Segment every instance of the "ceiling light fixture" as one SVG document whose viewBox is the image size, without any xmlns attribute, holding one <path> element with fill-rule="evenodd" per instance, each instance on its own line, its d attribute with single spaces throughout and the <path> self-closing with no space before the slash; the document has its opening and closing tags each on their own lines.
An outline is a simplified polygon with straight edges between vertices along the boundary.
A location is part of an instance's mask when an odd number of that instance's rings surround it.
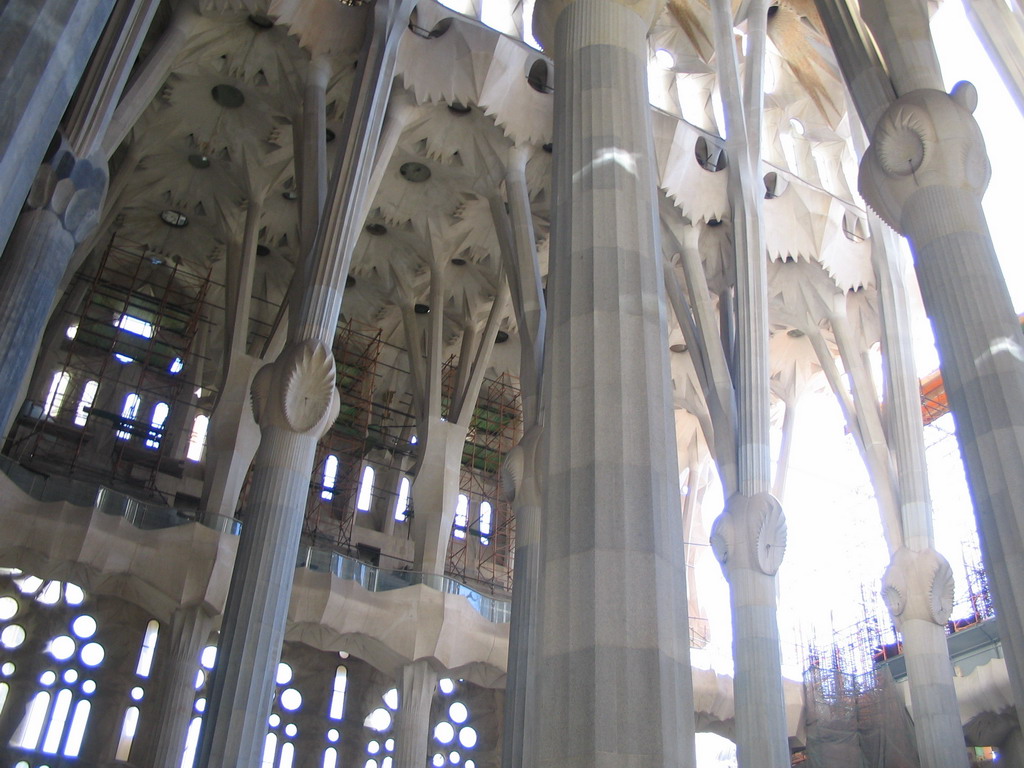
<svg viewBox="0 0 1024 768">
<path fill-rule="evenodd" d="M 162 221 L 169 226 L 177 228 L 182 228 L 188 225 L 188 217 L 183 213 L 179 211 L 171 209 L 164 209 L 159 215 Z"/>
</svg>

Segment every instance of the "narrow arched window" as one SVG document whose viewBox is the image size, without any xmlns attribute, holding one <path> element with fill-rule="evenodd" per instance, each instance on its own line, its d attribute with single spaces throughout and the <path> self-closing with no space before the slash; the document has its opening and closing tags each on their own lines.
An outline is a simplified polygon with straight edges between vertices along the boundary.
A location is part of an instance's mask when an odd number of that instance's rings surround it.
<svg viewBox="0 0 1024 768">
<path fill-rule="evenodd" d="M 333 499 L 334 495 L 334 490 L 337 478 L 339 462 L 338 457 L 334 455 L 328 455 L 325 461 L 322 480 L 321 498 L 328 501 Z"/>
</svg>

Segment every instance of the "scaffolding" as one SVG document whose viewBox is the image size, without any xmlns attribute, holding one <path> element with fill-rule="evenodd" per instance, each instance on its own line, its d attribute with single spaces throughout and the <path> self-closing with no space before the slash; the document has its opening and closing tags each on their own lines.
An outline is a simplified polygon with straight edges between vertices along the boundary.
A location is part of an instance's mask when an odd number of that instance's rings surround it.
<svg viewBox="0 0 1024 768">
<path fill-rule="evenodd" d="M 485 379 L 473 412 L 463 453 L 460 492 L 467 500 L 464 526 L 457 519 L 448 549 L 447 572 L 464 581 L 474 581 L 488 590 L 511 591 L 515 537 L 515 518 L 512 507 L 501 491 L 500 476 L 505 457 L 522 438 L 522 405 L 518 380 L 507 374 L 495 379 Z M 444 371 L 445 408 L 449 402 L 456 371 L 450 363 Z"/>
<path fill-rule="evenodd" d="M 50 324 L 29 397 L 17 418 L 6 453 L 25 466 L 47 473 L 56 472 L 132 491 L 166 503 L 168 495 L 157 486 L 160 475 L 181 478 L 184 466 L 176 442 L 189 432 L 183 420 L 194 407 L 198 382 L 192 378 L 200 367 L 192 346 L 204 318 L 205 300 L 211 282 L 208 270 L 199 275 L 184 265 L 165 262 L 142 246 L 114 235 L 93 271 L 81 270 L 68 287 Z"/>
<path fill-rule="evenodd" d="M 360 544 L 368 529 L 410 536 L 410 527 L 405 515 L 409 501 L 400 499 L 402 483 L 410 483 L 417 452 L 415 411 L 408 391 L 409 372 L 397 366 L 405 351 L 384 342 L 380 330 L 348 321 L 339 330 L 334 347 L 341 405 L 338 419 L 318 445 L 315 465 L 311 475 L 303 531 L 307 544 L 328 547 L 376 563 L 379 556 L 372 546 Z M 450 535 L 446 573 L 491 592 L 511 590 L 515 524 L 511 506 L 500 493 L 500 472 L 505 457 L 522 436 L 521 399 L 517 380 L 507 374 L 497 379 L 485 378 L 472 415 L 462 459 L 460 494 L 466 498 L 466 518 L 457 520 Z M 442 371 L 442 413 L 446 418 L 457 373 L 454 359 L 447 360 Z M 412 563 L 391 557 L 382 566 L 394 568 L 411 567 Z M 372 471 L 373 483 L 363 483 L 368 469 Z"/>
</svg>

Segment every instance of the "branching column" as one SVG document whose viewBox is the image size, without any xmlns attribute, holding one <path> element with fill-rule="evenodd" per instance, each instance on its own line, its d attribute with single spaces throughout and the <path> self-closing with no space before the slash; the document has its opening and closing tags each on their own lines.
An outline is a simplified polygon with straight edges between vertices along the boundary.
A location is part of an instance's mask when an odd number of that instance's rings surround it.
<svg viewBox="0 0 1024 768">
<path fill-rule="evenodd" d="M 280 658 L 306 497 L 318 439 L 336 418 L 339 406 L 332 347 L 354 246 L 362 225 L 371 174 L 393 78 L 397 46 L 411 11 L 411 0 L 379 0 L 375 5 L 346 118 L 345 143 L 332 179 L 326 211 L 321 220 L 312 250 L 312 266 L 286 347 L 275 362 L 259 370 L 252 387 L 254 414 L 261 431 L 261 442 L 254 461 L 253 480 L 227 602 L 198 763 L 203 768 L 248 768 L 259 764 L 273 696 L 275 674 Z"/>
<path fill-rule="evenodd" d="M 420 768 L 427 765 L 430 730 L 430 710 L 437 684 L 438 676 L 426 660 L 421 659 L 401 667 L 399 675 L 399 709 L 395 716 L 395 734 L 396 743 L 394 763 L 395 768 Z"/>
<path fill-rule="evenodd" d="M 736 486 L 726 489 L 726 507 L 711 529 L 711 545 L 729 583 L 733 631 L 737 757 L 741 766 L 784 768 L 790 764 L 781 671 L 781 656 L 776 608 L 776 576 L 786 547 L 786 523 L 781 504 L 771 494 L 771 471 L 769 413 L 767 262 L 764 245 L 760 142 L 763 107 L 763 77 L 768 3 L 764 0 L 750 3 L 747 12 L 749 38 L 744 89 L 740 89 L 731 3 L 715 0 L 712 5 L 719 74 L 722 85 L 729 157 L 729 196 L 735 236 L 736 292 L 734 313 L 723 295 L 720 299 L 723 333 L 735 317 L 735 362 L 733 379 L 736 402 Z"/>
<path fill-rule="evenodd" d="M 525 731 L 534 691 L 531 655 L 535 649 L 535 619 L 538 601 L 539 557 L 539 527 L 541 511 L 541 495 L 537 467 L 537 451 L 542 423 L 539 407 L 546 318 L 529 196 L 525 172 L 530 150 L 515 145 L 509 151 L 505 180 L 508 208 L 496 197 L 491 199 L 491 207 L 511 291 L 519 332 L 521 352 L 520 376 L 523 408 L 524 437 L 508 457 L 503 468 L 502 483 L 504 493 L 513 506 L 516 523 L 515 574 L 513 587 L 502 755 L 504 768 L 523 768 L 523 744 L 531 738 Z"/>
<path fill-rule="evenodd" d="M 986 568 L 992 580 L 1015 701 L 1024 701 L 1021 663 L 1024 659 L 1024 513 L 1019 501 L 1024 495 L 1024 417 L 1019 404 L 1024 401 L 1024 339 L 999 267 L 980 201 L 989 178 L 990 168 L 980 131 L 972 116 L 977 98 L 974 86 L 961 82 L 950 96 L 938 90 L 920 89 L 901 96 L 880 118 L 861 166 L 860 187 L 863 196 L 885 221 L 910 239 L 923 300 L 934 327 L 946 390 L 950 400 L 977 518 Z"/>
<path fill-rule="evenodd" d="M 684 556 L 673 420 L 647 79 L 647 31 L 660 6 L 655 2 L 620 3 L 610 0 L 540 1 L 533 26 L 555 58 L 555 102 L 552 247 L 548 289 L 549 326 L 542 399 L 545 421 L 540 463 L 545 475 L 536 656 L 537 704 L 524 763 L 539 768 L 693 766 L 694 729 Z"/>
</svg>

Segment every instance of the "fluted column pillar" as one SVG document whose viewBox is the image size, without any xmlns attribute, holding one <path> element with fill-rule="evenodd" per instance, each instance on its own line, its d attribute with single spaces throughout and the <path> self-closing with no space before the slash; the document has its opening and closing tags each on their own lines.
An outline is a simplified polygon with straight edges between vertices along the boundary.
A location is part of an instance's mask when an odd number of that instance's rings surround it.
<svg viewBox="0 0 1024 768">
<path fill-rule="evenodd" d="M 199 668 L 199 659 L 203 646 L 209 638 L 213 623 L 212 617 L 199 605 L 176 610 L 166 631 L 157 643 L 156 653 L 159 682 L 152 699 L 147 698 L 142 718 L 148 736 L 147 741 L 134 747 L 135 753 L 148 755 L 148 764 L 155 768 L 178 768 L 181 762 L 189 726 L 192 718 L 196 675 Z"/>
<path fill-rule="evenodd" d="M 66 143 L 58 138 L 54 143 L 44 164 L 40 166 L 27 200 L 0 263 L 0 426 L 6 427 L 20 404 L 17 400 L 24 379 L 35 358 L 60 280 L 76 246 L 96 224 L 107 181 L 106 167 L 75 156 Z"/>
<path fill-rule="evenodd" d="M 528 768 L 524 758 L 524 746 L 533 739 L 526 729 L 533 725 L 528 713 L 533 712 L 535 690 L 534 657 L 536 650 L 536 618 L 539 605 L 540 537 L 539 533 L 542 497 L 537 468 L 537 452 L 542 427 L 535 424 L 508 456 L 502 470 L 502 490 L 512 504 L 516 519 L 515 570 L 512 598 L 505 708 L 502 736 L 502 765 L 506 768 Z"/>
<path fill-rule="evenodd" d="M 964 737 L 960 722 L 960 712 L 953 683 L 953 672 L 944 627 L 951 615 L 954 585 L 952 569 L 943 556 L 931 548 L 914 551 L 902 547 L 893 556 L 882 580 L 883 597 L 904 642 L 917 746 L 922 768 L 963 768 L 968 765 Z"/>
<path fill-rule="evenodd" d="M 992 584 L 1015 701 L 1024 702 L 1024 510 L 1018 500 L 1024 497 L 1024 415 L 1024 339 L 1001 272 L 980 202 L 991 172 L 981 133 L 971 114 L 978 99 L 973 85 L 961 82 L 950 94 L 926 89 L 904 94 L 883 114 L 874 131 L 872 143 L 861 164 L 860 192 L 883 220 L 910 239 L 924 304 L 934 326 L 945 386 L 950 401 L 977 518 L 984 562 Z"/>
<path fill-rule="evenodd" d="M 670 382 L 647 77 L 647 31 L 660 6 L 655 2 L 619 3 L 612 0 L 540 0 L 533 25 L 555 60 L 554 188 L 551 261 L 548 285 L 548 338 L 542 400 L 546 421 L 540 449 L 544 478 L 536 664 L 537 694 L 525 764 L 539 768 L 693 766 L 694 730 L 684 556 Z"/>
<path fill-rule="evenodd" d="M 275 362 L 261 369 L 252 384 L 253 409 L 262 437 L 253 464 L 253 479 L 227 601 L 198 759 L 199 768 L 248 768 L 259 765 L 281 652 L 308 487 L 318 439 L 336 419 L 339 403 L 332 347 L 353 250 L 362 227 L 371 175 L 392 84 L 398 43 L 408 24 L 413 0 L 376 0 L 346 116 L 344 147 L 333 173 L 326 210 L 319 223 L 311 257 L 313 265 L 286 346 Z"/>
<path fill-rule="evenodd" d="M 427 764 L 430 732 L 430 711 L 439 675 L 422 659 L 403 666 L 400 670 L 398 684 L 400 706 L 395 716 L 395 741 L 394 768 L 421 768 Z"/>
</svg>

